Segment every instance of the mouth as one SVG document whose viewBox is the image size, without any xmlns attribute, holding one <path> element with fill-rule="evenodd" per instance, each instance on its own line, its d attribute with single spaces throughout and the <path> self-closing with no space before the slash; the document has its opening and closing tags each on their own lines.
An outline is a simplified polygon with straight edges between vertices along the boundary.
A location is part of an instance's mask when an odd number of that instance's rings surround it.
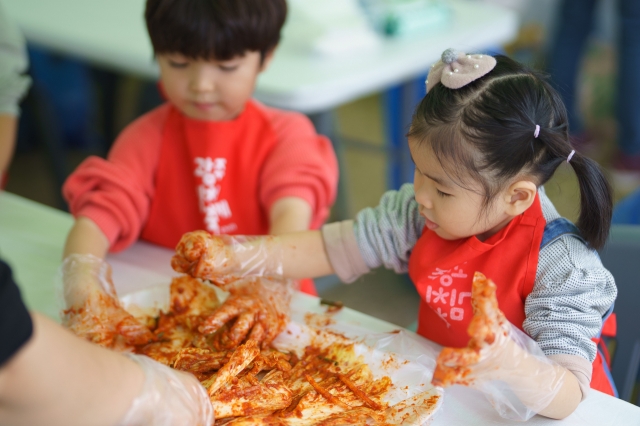
<svg viewBox="0 0 640 426">
<path fill-rule="evenodd" d="M 428 219 L 429 218 L 424 217 L 425 219 L 425 225 L 428 229 L 433 230 L 437 229 L 439 226 L 438 224 Z"/>
<path fill-rule="evenodd" d="M 194 102 L 196 101 L 192 102 L 192 105 L 199 110 L 204 111 L 208 111 L 212 109 L 216 106 L 216 102 Z"/>
</svg>

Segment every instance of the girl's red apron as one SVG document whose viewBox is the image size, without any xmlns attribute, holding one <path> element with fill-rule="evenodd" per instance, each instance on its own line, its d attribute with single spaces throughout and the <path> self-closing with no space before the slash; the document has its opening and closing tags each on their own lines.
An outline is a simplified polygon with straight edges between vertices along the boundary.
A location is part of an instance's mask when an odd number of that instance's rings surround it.
<svg viewBox="0 0 640 426">
<path fill-rule="evenodd" d="M 249 100 L 244 110 L 236 119 L 229 121 L 206 121 L 191 119 L 183 115 L 174 106 L 170 109 L 164 129 L 158 168 L 161 172 L 156 175 L 155 190 L 148 218 L 141 236 L 144 240 L 174 249 L 184 233 L 201 229 L 205 229 L 215 234 L 248 235 L 264 235 L 269 233 L 269 214 L 259 203 L 261 168 L 277 141 L 270 124 L 254 103 Z M 315 295 L 315 289 L 311 280 L 305 280 L 300 289 Z"/>
<path fill-rule="evenodd" d="M 542 213 L 539 196 L 525 213 L 515 218 L 504 228 L 483 242 L 474 237 L 464 240 L 444 240 L 434 232 L 426 228 L 414 248 L 409 261 L 409 273 L 421 297 L 417 333 L 444 346 L 463 347 L 468 343 L 467 329 L 473 314 L 470 298 L 473 273 L 479 271 L 496 283 L 499 306 L 511 323 L 522 330 L 522 325 L 525 318 L 524 307 L 526 298 L 532 290 L 535 280 L 541 243 L 546 223 Z M 613 395 L 612 389 L 603 369 L 601 356 L 598 352 L 594 365 L 591 387 Z"/>
</svg>

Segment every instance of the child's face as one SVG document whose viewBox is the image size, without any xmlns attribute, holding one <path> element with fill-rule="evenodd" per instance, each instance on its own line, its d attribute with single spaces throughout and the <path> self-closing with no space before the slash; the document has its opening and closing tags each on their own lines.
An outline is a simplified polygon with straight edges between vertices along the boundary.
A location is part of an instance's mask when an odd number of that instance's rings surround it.
<svg viewBox="0 0 640 426">
<path fill-rule="evenodd" d="M 410 150 L 416 166 L 414 177 L 415 198 L 419 205 L 420 213 L 426 220 L 426 226 L 442 238 L 452 240 L 476 236 L 483 241 L 503 228 L 513 217 L 504 207 L 502 202 L 492 202 L 485 211 L 483 204 L 484 199 L 482 186 L 474 182 L 465 183 L 465 188 L 461 187 L 452 180 L 440 164 L 430 147 L 424 144 L 418 144 L 409 139 Z M 495 200 L 500 200 L 505 197 L 500 193 Z"/>
<path fill-rule="evenodd" d="M 231 120 L 238 116 L 242 111 L 246 102 L 253 93 L 257 77 L 267 66 L 271 59 L 271 54 L 267 54 L 261 64 L 261 53 L 253 51 L 248 51 L 242 56 L 238 56 L 226 61 L 196 59 L 188 58 L 180 54 L 158 54 L 157 59 L 159 64 L 162 84 L 165 93 L 169 100 L 188 117 L 200 120 L 207 120 L 218 121 Z"/>
</svg>

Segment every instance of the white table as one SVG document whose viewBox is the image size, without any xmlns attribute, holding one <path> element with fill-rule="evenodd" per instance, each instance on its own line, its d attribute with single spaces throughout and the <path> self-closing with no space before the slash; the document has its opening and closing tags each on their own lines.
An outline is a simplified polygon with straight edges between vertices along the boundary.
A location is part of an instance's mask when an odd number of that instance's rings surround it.
<svg viewBox="0 0 640 426">
<path fill-rule="evenodd" d="M 73 222 L 70 215 L 8 193 L 0 193 L 0 256 L 11 265 L 29 307 L 56 318 L 58 310 L 54 301 L 54 282 L 60 262 L 63 244 L 67 233 Z M 108 258 L 114 270 L 114 280 L 121 294 L 160 284 L 167 284 L 174 273 L 168 264 L 172 251 L 143 243 L 138 243 L 126 251 Z M 561 422 L 536 416 L 526 424 L 538 426 L 640 426 L 640 408 L 596 391 L 592 391 L 588 397 L 571 416 Z M 466 426 L 470 425 L 487 426 L 520 424 L 501 419 L 482 395 L 472 390 L 460 387 L 446 389 L 444 404 L 431 426 Z M 335 317 L 337 321 L 360 327 L 365 332 L 386 332 L 400 328 L 391 324 L 346 308 Z M 321 312 L 317 298 L 297 293 L 292 303 L 294 309 Z"/>
<path fill-rule="evenodd" d="M 506 9 L 476 2 L 452 0 L 454 18 L 450 27 L 410 39 L 384 40 L 379 49 L 336 57 L 319 57 L 284 47 L 279 49 L 271 66 L 260 78 L 256 92 L 258 99 L 276 107 L 295 110 L 309 114 L 325 111 L 365 95 L 379 91 L 424 73 L 446 48 L 452 47 L 467 51 L 482 49 L 509 41 L 517 32 L 517 18 L 515 13 Z M 144 0 L 1 0 L 6 12 L 16 21 L 30 42 L 110 68 L 155 79 L 158 73 L 143 20 Z"/>
</svg>

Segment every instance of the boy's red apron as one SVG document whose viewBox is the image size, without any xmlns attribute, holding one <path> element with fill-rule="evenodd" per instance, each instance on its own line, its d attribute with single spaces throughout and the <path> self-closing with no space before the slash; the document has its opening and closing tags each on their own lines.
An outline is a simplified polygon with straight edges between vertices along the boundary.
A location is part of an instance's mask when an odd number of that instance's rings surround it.
<svg viewBox="0 0 640 426">
<path fill-rule="evenodd" d="M 446 347 L 465 347 L 468 342 L 467 328 L 473 315 L 470 299 L 472 279 L 475 271 L 479 271 L 496 283 L 499 306 L 511 323 L 522 330 L 522 325 L 525 318 L 524 305 L 526 298 L 532 290 L 536 275 L 540 247 L 546 223 L 542 212 L 538 195 L 532 206 L 523 214 L 515 218 L 503 229 L 483 242 L 474 237 L 463 240 L 445 240 L 426 228 L 413 250 L 409 262 L 409 273 L 421 297 L 417 333 Z M 594 363 L 592 387 L 605 392 L 611 386 L 603 387 L 597 377 L 604 374 L 599 354 Z"/>
<path fill-rule="evenodd" d="M 157 174 L 154 194 L 148 219 L 141 235 L 142 239 L 173 249 L 184 233 L 201 229 L 205 229 L 215 234 L 248 235 L 264 235 L 269 233 L 268 213 L 259 203 L 261 168 L 277 141 L 268 121 L 253 102 L 249 100 L 244 110 L 236 119 L 229 121 L 204 121 L 187 118 L 172 106 L 166 121 L 158 167 L 163 172 Z M 300 289 L 315 294 L 312 281 L 308 280 Z"/>
</svg>

